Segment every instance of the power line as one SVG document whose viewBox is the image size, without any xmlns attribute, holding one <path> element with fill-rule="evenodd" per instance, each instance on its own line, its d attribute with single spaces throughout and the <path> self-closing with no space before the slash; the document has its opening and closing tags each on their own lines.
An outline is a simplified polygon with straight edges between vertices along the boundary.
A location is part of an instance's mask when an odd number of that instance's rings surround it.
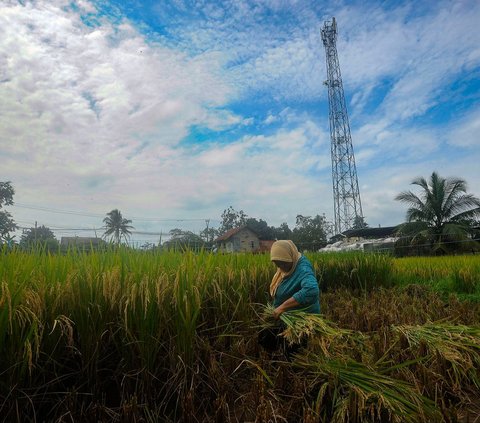
<svg viewBox="0 0 480 423">
<path fill-rule="evenodd" d="M 49 212 L 53 213 L 64 214 L 76 215 L 90 217 L 99 217 L 101 218 L 105 216 L 105 215 L 90 213 L 82 212 L 67 210 L 55 209 L 47 207 L 40 206 L 36 206 L 25 204 L 20 203 L 16 203 L 11 206 L 12 207 L 17 207 L 29 209 Z"/>
<path fill-rule="evenodd" d="M 65 233 L 79 231 L 88 231 L 93 232 L 100 231 L 104 231 L 105 228 L 101 227 L 102 228 L 76 228 L 56 227 L 52 227 L 47 225 L 43 225 L 49 229 L 61 233 Z M 164 236 L 165 235 L 167 236 L 171 234 L 168 232 L 163 232 L 135 231 L 130 231 L 131 234 L 140 235 Z M 18 226 L 18 229 L 26 230 L 34 228 L 32 227 Z"/>
<path fill-rule="evenodd" d="M 15 203 L 10 207 L 16 207 L 53 213 L 61 214 L 76 215 L 80 216 L 89 217 L 104 218 L 107 214 L 100 214 L 80 211 L 66 210 L 34 205 L 19 203 Z M 150 217 L 132 216 L 131 219 L 143 221 L 158 222 L 177 222 L 200 221 L 205 221 L 205 218 L 160 218 Z M 216 222 L 220 222 L 220 220 L 214 219 L 208 219 Z"/>
<path fill-rule="evenodd" d="M 44 226 L 53 231 L 90 231 L 101 230 L 98 228 L 72 228 L 58 227 L 54 227 L 47 225 L 44 224 L 40 226 Z M 26 230 L 34 228 L 33 226 L 28 227 L 22 226 L 18 226 L 19 229 L 24 229 Z"/>
</svg>

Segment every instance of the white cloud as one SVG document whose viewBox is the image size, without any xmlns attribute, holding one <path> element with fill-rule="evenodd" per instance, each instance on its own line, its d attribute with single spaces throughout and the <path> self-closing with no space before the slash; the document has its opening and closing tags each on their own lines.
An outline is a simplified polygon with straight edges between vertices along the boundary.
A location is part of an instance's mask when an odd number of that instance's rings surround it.
<svg viewBox="0 0 480 423">
<path fill-rule="evenodd" d="M 117 206 L 127 216 L 165 216 L 218 215 L 231 203 L 252 215 L 270 219 L 272 224 L 289 215 L 291 225 L 297 212 L 312 213 L 322 205 L 318 198 L 323 185 L 304 174 L 310 170 L 313 174 L 323 156 L 316 148 L 326 141 L 326 135 L 313 123 L 298 116 L 290 109 L 281 113 L 283 122 L 293 127 L 268 136 L 244 136 L 229 144 L 210 144 L 200 150 L 178 146 L 191 125 L 204 125 L 216 131 L 234 125 L 252 125 L 253 119 L 236 115 L 223 107 L 234 92 L 220 75 L 221 54 L 207 53 L 191 57 L 160 45 L 146 42 L 127 21 L 116 27 L 106 22 L 95 28 L 86 27 L 76 14 L 52 7 L 16 6 L 2 9 L 0 17 L 7 31 L 4 43 L 0 44 L 0 57 L 11 57 L 1 69 L 8 81 L 0 86 L 2 98 L 8 99 L 2 105 L 2 138 L 13 142 L 0 144 L 1 151 L 10 158 L 4 168 L 17 189 L 16 200 L 19 204 L 37 202 L 61 209 L 78 208 L 101 214 Z M 66 216 L 66 224 L 82 218 Z M 21 174 L 15 170 L 19 165 L 23 168 Z"/>
<path fill-rule="evenodd" d="M 296 215 L 332 214 L 330 145 L 327 114 L 319 120 L 317 104 L 325 109 L 326 88 L 321 84 L 325 78 L 324 50 L 320 38 L 320 6 L 280 1 L 209 3 L 204 21 L 186 8 L 190 20 L 181 21 L 173 41 L 149 40 L 126 18 L 115 24 L 97 15 L 98 24 L 87 26 L 67 2 L 42 1 L 19 3 L 11 0 L 0 6 L 0 143 L 3 179 L 14 181 L 17 202 L 101 213 L 120 207 L 125 216 L 192 218 L 217 218 L 228 205 L 276 225 L 286 221 L 293 227 Z M 425 13 L 412 18 L 410 6 L 386 11 L 379 7 L 344 6 L 335 11 L 339 26 L 339 54 L 347 95 L 352 94 L 352 134 L 365 216 L 370 225 L 399 223 L 405 211 L 392 198 L 409 184 L 413 176 L 427 176 L 437 169 L 444 176 L 456 175 L 465 178 L 475 191 L 480 184 L 478 172 L 478 111 L 471 111 L 455 125 L 445 123 L 445 134 L 428 122 L 412 124 L 411 117 L 419 116 L 448 94 L 448 86 L 462 72 L 472 72 L 479 66 L 479 36 L 476 30 L 480 7 L 474 2 L 442 2 Z M 194 146 L 180 143 L 196 125 L 215 131 L 236 129 L 223 138 L 219 135 Z M 245 116 L 231 110 L 228 104 L 248 99 L 253 102 L 262 95 L 269 100 Z M 96 224 L 102 219 L 59 215 L 57 220 L 43 223 Z M 445 150 L 445 138 L 455 147 L 469 148 L 470 156 L 454 161 Z M 270 13 L 291 12 L 292 18 L 282 26 L 277 19 L 263 20 L 266 7 Z M 383 105 L 367 116 L 365 112 L 379 89 L 385 96 Z M 81 11 L 95 15 L 95 5 L 85 0 L 76 1 Z M 15 209 L 15 218 L 31 221 L 32 212 Z M 134 222 L 138 228 L 147 228 L 152 222 Z M 187 222 L 163 224 L 185 227 Z"/>
<path fill-rule="evenodd" d="M 260 56 L 238 68 L 240 78 L 252 90 L 267 90 L 273 92 L 274 100 L 278 100 L 282 98 L 293 99 L 308 99 L 322 97 L 326 92 L 323 82 L 325 78 L 324 61 L 321 55 L 323 53 L 320 49 L 321 43 L 319 32 L 313 30 L 308 34 L 303 34 L 298 38 L 267 48 Z"/>
<path fill-rule="evenodd" d="M 97 12 L 97 10 L 95 6 L 93 4 L 86 0 L 76 0 L 75 3 L 83 12 L 88 13 L 93 13 Z"/>
<path fill-rule="evenodd" d="M 269 125 L 277 121 L 278 119 L 278 117 L 271 114 L 270 113 L 264 121 L 264 124 L 267 125 Z"/>
<path fill-rule="evenodd" d="M 103 213 L 118 206 L 134 215 L 176 215 L 175 207 L 182 207 L 186 198 L 195 196 L 196 184 L 191 184 L 202 172 L 192 167 L 188 178 L 182 171 L 190 166 L 189 153 L 179 152 L 175 146 L 188 134 L 190 125 L 203 125 L 213 129 L 226 128 L 243 120 L 222 107 L 233 92 L 220 75 L 220 57 L 215 53 L 206 53 L 191 57 L 158 44 L 148 42 L 126 21 L 116 27 L 106 21 L 94 28 L 85 25 L 76 13 L 59 8 L 59 3 L 42 2 L 28 3 L 24 6 L 12 2 L 0 8 L 0 25 L 3 31 L 0 47 L 0 132 L 3 178 L 11 179 L 16 189 L 15 200 L 19 203 L 48 205 L 61 209 L 71 208 Z M 59 216 L 71 227 L 77 216 Z M 91 13 L 90 2 L 79 5 Z M 22 211 L 17 211 L 19 219 L 27 219 Z"/>
<path fill-rule="evenodd" d="M 475 1 L 455 2 L 443 1 L 426 13 L 415 17 L 411 16 L 412 10 L 408 7 L 399 7 L 393 10 L 344 9 L 339 18 L 340 32 L 338 46 L 341 66 L 347 91 L 353 90 L 358 97 L 358 92 L 364 92 L 367 96 L 372 90 L 371 83 L 379 86 L 387 81 L 391 84 L 384 99 L 382 111 L 390 120 L 400 120 L 422 115 L 438 102 L 438 94 L 446 88 L 460 73 L 479 66 L 480 62 L 479 52 L 480 36 L 477 28 L 480 17 L 480 4 Z"/>
<path fill-rule="evenodd" d="M 450 145 L 462 147 L 480 147 L 480 107 L 468 113 L 468 115 L 458 122 L 454 122 L 453 127 L 450 131 L 447 136 Z"/>
<path fill-rule="evenodd" d="M 465 180 L 468 186 L 468 192 L 480 197 L 480 176 L 478 172 L 478 156 L 467 156 L 459 160 L 451 160 L 447 157 L 438 159 L 434 163 L 426 157 L 414 163 L 407 162 L 400 164 L 393 162 L 381 167 L 368 169 L 359 174 L 359 181 L 363 212 L 367 222 L 371 226 L 383 226 L 396 225 L 404 221 L 407 209 L 405 205 L 395 200 L 396 195 L 405 190 L 417 190 L 411 184 L 412 180 L 420 176 L 428 179 L 435 170 L 443 177 L 459 177 Z"/>
<path fill-rule="evenodd" d="M 323 5 L 319 3 L 263 2 L 253 4 L 249 2 L 226 2 L 214 7 L 223 11 L 221 20 L 187 22 L 176 32 L 187 48 L 222 52 L 228 68 L 228 79 L 237 87 L 240 98 L 262 95 L 271 103 L 311 101 L 326 98 L 327 92 L 322 83 L 326 77 L 324 48 L 320 35 L 325 16 L 336 16 L 339 30 L 337 45 L 346 94 L 352 99 L 349 109 L 354 127 L 362 120 L 371 120 L 371 101 L 377 102 L 374 112 L 378 121 L 380 115 L 385 118 L 386 128 L 425 114 L 439 103 L 448 88 L 461 73 L 476 69 L 480 64 L 480 36 L 476 26 L 480 16 L 480 4 L 476 1 L 454 2 L 445 0 L 436 3 L 434 7 L 419 8 L 409 2 L 384 8 L 375 3 L 356 5 Z M 280 26 L 275 19 L 260 19 L 266 12 L 275 17 L 277 13 L 287 13 L 291 20 L 284 20 Z M 379 103 L 377 96 L 385 96 Z"/>
<path fill-rule="evenodd" d="M 48 163 L 48 167 L 77 172 L 76 168 L 87 168 L 113 172 L 143 145 L 147 149 L 157 144 L 176 145 L 188 132 L 188 127 L 193 124 L 202 124 L 213 128 L 226 127 L 240 121 L 232 113 L 220 109 L 232 91 L 219 76 L 217 57 L 213 54 L 200 55 L 192 58 L 159 45 L 148 44 L 127 21 L 118 27 L 105 23 L 95 29 L 85 26 L 76 14 L 67 12 L 48 2 L 23 5 L 15 4 L 0 9 L 0 20 L 4 33 L 0 47 L 1 74 L 0 95 L 3 100 L 0 106 L 2 138 L 1 150 L 4 155 L 28 155 L 32 174 Z"/>
</svg>

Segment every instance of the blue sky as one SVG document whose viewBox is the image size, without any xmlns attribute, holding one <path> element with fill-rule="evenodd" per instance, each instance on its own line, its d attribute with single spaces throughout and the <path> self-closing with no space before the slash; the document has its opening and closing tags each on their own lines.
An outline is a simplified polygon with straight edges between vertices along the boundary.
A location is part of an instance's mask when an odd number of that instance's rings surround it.
<svg viewBox="0 0 480 423">
<path fill-rule="evenodd" d="M 278 227 L 284 221 L 293 227 L 296 215 L 324 214 L 333 221 L 332 187 L 325 58 L 320 32 L 324 22 L 335 16 L 339 31 L 337 45 L 351 127 L 364 217 L 371 226 L 395 225 L 403 221 L 406 209 L 393 198 L 416 178 L 437 171 L 444 177 L 455 176 L 466 179 L 471 193 L 480 196 L 480 65 L 480 5 L 479 1 L 372 2 L 276 0 L 252 1 L 124 1 L 5 0 L 0 6 L 0 179 L 13 181 L 16 205 L 8 208 L 22 227 L 37 223 L 57 228 L 57 236 L 93 234 L 106 212 L 118 207 L 139 231 L 157 234 L 178 227 L 199 232 L 210 218 L 210 226 L 218 226 L 222 211 L 230 206 Z M 134 233 L 133 240 L 140 243 L 159 236 Z"/>
</svg>

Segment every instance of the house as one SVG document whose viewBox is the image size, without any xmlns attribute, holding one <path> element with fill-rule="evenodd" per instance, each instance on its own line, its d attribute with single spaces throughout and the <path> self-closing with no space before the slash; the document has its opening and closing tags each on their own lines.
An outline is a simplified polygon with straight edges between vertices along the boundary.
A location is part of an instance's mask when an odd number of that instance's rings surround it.
<svg viewBox="0 0 480 423">
<path fill-rule="evenodd" d="M 60 245 L 63 250 L 68 250 L 69 248 L 73 248 L 85 250 L 92 250 L 99 249 L 106 246 L 108 244 L 100 238 L 94 237 L 80 237 L 76 236 L 74 237 L 61 237 Z"/>
<path fill-rule="evenodd" d="M 256 253 L 261 251 L 259 238 L 257 234 L 247 226 L 242 226 L 244 227 L 235 228 L 228 231 L 216 239 L 215 241 L 218 253 L 247 252 L 254 252 Z"/>
</svg>

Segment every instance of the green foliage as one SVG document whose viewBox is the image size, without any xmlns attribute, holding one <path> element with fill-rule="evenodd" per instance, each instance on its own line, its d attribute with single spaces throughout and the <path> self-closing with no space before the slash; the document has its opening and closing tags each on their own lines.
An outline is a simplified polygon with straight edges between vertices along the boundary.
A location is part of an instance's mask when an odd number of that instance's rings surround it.
<svg viewBox="0 0 480 423">
<path fill-rule="evenodd" d="M 14 189 L 12 186 L 10 181 L 6 181 L 8 182 L 0 182 L 0 208 L 4 207 L 6 205 L 12 205 L 13 203 L 13 197 L 15 193 Z"/>
<path fill-rule="evenodd" d="M 4 210 L 0 210 L 0 243 L 3 242 L 11 242 L 10 232 L 16 231 L 17 227 L 10 213 Z M 12 187 L 11 182 L 7 181 L 8 182 L 0 182 L 0 209 L 1 209 L 5 206 L 13 204 L 13 197 L 15 193 L 13 186 Z"/>
<path fill-rule="evenodd" d="M 267 222 L 261 219 L 248 217 L 243 210 L 237 211 L 231 206 L 222 213 L 222 222 L 218 230 L 217 235 L 221 235 L 230 230 L 238 227 L 247 226 L 256 233 L 261 240 L 290 239 L 294 241 L 300 250 L 316 251 L 320 248 L 325 246 L 327 241 L 327 224 L 325 216 L 316 215 L 315 217 L 298 215 L 296 219 L 296 226 L 292 231 L 285 222 L 278 227 L 269 226 Z"/>
<path fill-rule="evenodd" d="M 364 217 L 362 216 L 355 216 L 354 223 L 352 229 L 361 229 L 368 228 L 368 224 L 365 221 Z"/>
<path fill-rule="evenodd" d="M 316 215 L 315 217 L 297 215 L 296 220 L 296 226 L 293 230 L 292 235 L 292 239 L 300 250 L 316 251 L 325 246 L 327 241 L 326 232 L 326 226 L 327 224 L 325 216 Z"/>
<path fill-rule="evenodd" d="M 34 227 L 27 229 L 23 230 L 21 238 L 19 244 L 22 249 L 26 250 L 30 250 L 47 252 L 51 253 L 58 252 L 59 248 L 59 244 L 54 234 L 51 229 L 43 225 L 38 227 Z"/>
<path fill-rule="evenodd" d="M 17 226 L 14 221 L 11 214 L 4 210 L 0 210 L 0 242 L 10 242 L 14 240 L 10 235 L 10 233 L 16 230 Z"/>
<path fill-rule="evenodd" d="M 169 233 L 171 237 L 170 240 L 163 243 L 162 247 L 165 249 L 173 249 L 178 251 L 193 250 L 197 251 L 203 249 L 205 246 L 205 241 L 199 236 L 190 231 L 184 231 L 180 229 L 176 228 L 170 231 Z"/>
<path fill-rule="evenodd" d="M 261 219 L 247 218 L 245 224 L 258 235 L 259 239 L 264 240 L 271 240 L 275 239 L 275 228 L 268 226 L 267 222 Z"/>
<path fill-rule="evenodd" d="M 287 240 L 292 239 L 292 230 L 291 230 L 286 222 L 283 222 L 279 227 L 274 229 L 274 238 L 271 239 L 275 239 L 282 240 Z"/>
<path fill-rule="evenodd" d="M 216 228 L 208 227 L 206 228 L 200 232 L 200 236 L 204 241 L 207 245 L 208 247 L 212 247 L 213 241 L 219 236 L 219 232 Z"/>
<path fill-rule="evenodd" d="M 399 234 L 410 238 L 410 243 L 415 246 L 427 246 L 432 253 L 446 253 L 457 248 L 456 242 L 469 240 L 469 234 L 476 218 L 480 217 L 480 199 L 466 193 L 467 189 L 466 182 L 458 178 L 442 178 L 434 171 L 428 182 L 423 178 L 416 178 L 411 184 L 421 187 L 421 191 L 418 195 L 409 190 L 399 194 L 395 199 L 410 206 L 407 212 L 407 222 L 399 227 Z"/>
<path fill-rule="evenodd" d="M 292 233 L 287 223 L 283 223 L 277 228 L 268 225 L 268 223 L 264 220 L 251 217 L 248 217 L 243 210 L 238 211 L 234 210 L 232 206 L 231 206 L 222 213 L 222 223 L 215 235 L 218 236 L 232 229 L 244 226 L 247 226 L 256 233 L 261 240 L 288 239 L 292 239 Z"/>
<path fill-rule="evenodd" d="M 127 241 L 131 232 L 130 230 L 135 228 L 129 224 L 133 222 L 132 221 L 123 217 L 121 213 L 117 208 L 107 213 L 107 216 L 103 219 L 105 232 L 104 233 L 105 238 L 111 237 L 111 238 L 116 244 L 120 244 L 122 238 Z"/>
<path fill-rule="evenodd" d="M 231 206 L 229 206 L 228 209 L 224 210 L 221 216 L 222 221 L 219 229 L 219 233 L 222 234 L 232 229 L 246 225 L 247 216 L 243 210 L 237 211 Z"/>
</svg>

